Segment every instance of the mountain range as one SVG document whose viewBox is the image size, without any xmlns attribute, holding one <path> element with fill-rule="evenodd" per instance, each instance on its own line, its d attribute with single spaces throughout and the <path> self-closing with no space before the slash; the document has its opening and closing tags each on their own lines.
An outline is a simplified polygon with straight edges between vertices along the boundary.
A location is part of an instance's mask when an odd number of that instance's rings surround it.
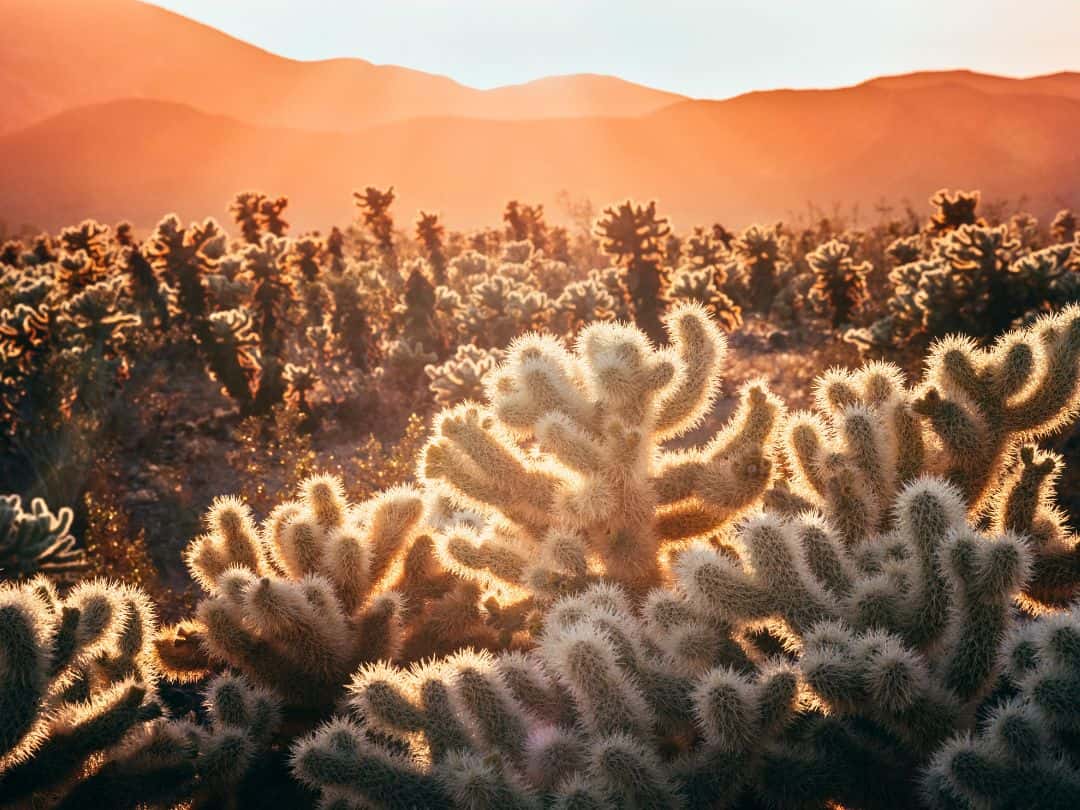
<svg viewBox="0 0 1080 810">
<path fill-rule="evenodd" d="M 545 203 L 554 218 L 559 191 L 603 205 L 624 197 L 655 198 L 679 228 L 717 220 L 738 228 L 752 221 L 789 218 L 813 203 L 823 209 L 911 202 L 919 209 L 937 187 L 980 188 L 988 199 L 1026 199 L 1026 207 L 1042 217 L 1065 205 L 1080 206 L 1080 73 L 1013 79 L 959 70 L 884 77 L 843 89 L 762 91 L 723 100 L 691 99 L 606 76 L 574 74 L 488 90 L 473 89 L 443 77 L 351 58 L 306 63 L 282 58 L 163 9 L 131 0 L 0 0 L 7 43 L 0 50 L 0 91 L 7 102 L 0 126 L 0 220 L 52 228 L 89 216 L 111 222 L 124 218 L 147 228 L 171 210 L 188 219 L 212 214 L 222 220 L 233 193 L 250 187 L 290 197 L 289 219 L 297 230 L 348 221 L 352 189 L 393 184 L 399 193 L 394 212 L 402 224 L 419 208 L 442 211 L 447 224 L 461 228 L 493 223 L 509 198 Z"/>
</svg>

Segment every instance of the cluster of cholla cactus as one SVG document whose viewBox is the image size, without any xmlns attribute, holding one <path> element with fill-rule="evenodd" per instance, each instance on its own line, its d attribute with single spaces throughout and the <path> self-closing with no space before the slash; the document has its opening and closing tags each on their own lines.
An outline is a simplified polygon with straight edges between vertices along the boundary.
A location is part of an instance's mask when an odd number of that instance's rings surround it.
<svg viewBox="0 0 1080 810">
<path fill-rule="evenodd" d="M 49 578 L 40 575 L 24 583 L 0 585 L 0 802 L 3 806 L 112 807 L 172 807 L 179 801 L 222 799 L 232 794 L 278 724 L 278 699 L 269 692 L 251 687 L 239 676 L 223 675 L 210 683 L 206 691 L 208 727 L 166 717 L 157 692 L 158 670 L 152 646 L 156 630 L 155 610 L 145 594 L 137 589 L 98 580 L 83 582 L 61 596 Z"/>
<path fill-rule="evenodd" d="M 329 807 L 711 807 L 1022 808 L 1017 783 L 1035 785 L 1043 807 L 1076 807 L 1080 761 L 1074 710 L 1080 679 L 1080 547 L 1053 495 L 1064 461 L 1034 443 L 1066 425 L 1080 403 L 1080 309 L 1072 306 L 1009 332 L 988 348 L 958 336 L 934 344 L 924 378 L 912 386 L 896 366 L 881 362 L 820 377 L 812 410 L 793 412 L 759 379 L 741 385 L 729 420 L 716 416 L 727 343 L 717 309 L 726 288 L 755 310 L 753 281 L 782 292 L 802 258 L 820 283 L 806 294 L 840 324 L 861 301 L 865 267 L 853 259 L 854 236 L 794 253 L 785 229 L 749 229 L 739 237 L 703 231 L 667 246 L 656 214 L 641 206 L 646 246 L 616 245 L 618 211 L 609 212 L 611 255 L 664 272 L 655 340 L 628 322 L 642 303 L 618 267 L 584 273 L 541 249 L 519 206 L 491 255 L 455 248 L 431 217 L 421 219 L 426 258 L 410 259 L 388 223 L 391 192 L 365 196 L 382 257 L 360 261 L 313 234 L 291 241 L 269 225 L 238 249 L 212 226 L 163 222 L 148 249 L 89 225 L 65 233 L 60 252 L 79 258 L 32 279 L 22 257 L 0 286 L 6 307 L 1 334 L 14 368 L 65 334 L 79 351 L 110 356 L 146 318 L 164 326 L 152 290 L 165 300 L 169 340 L 192 336 L 221 384 L 254 401 L 269 380 L 306 414 L 353 353 L 369 362 L 373 327 L 386 326 L 377 381 L 408 367 L 444 407 L 417 462 L 418 481 L 352 503 L 338 478 L 317 475 L 261 520 L 237 498 L 216 500 L 184 558 L 201 591 L 191 617 L 159 631 L 147 598 L 127 586 L 81 584 L 62 597 L 42 577 L 0 591 L 0 804 L 38 798 L 67 807 L 237 802 L 241 783 L 272 752 L 292 745 L 292 773 Z M 891 254 L 978 272 L 1057 256 L 1071 268 L 1073 243 L 1026 252 L 1008 226 L 959 222 L 899 237 Z M 36 505 L 14 547 L 67 554 L 69 517 Z M 164 717 L 156 687 L 162 677 L 181 684 L 207 679 L 204 711 L 189 719 Z M 123 288 L 107 272 L 115 260 L 130 268 Z M 131 259 L 144 249 L 151 274 Z M 516 333 L 551 325 L 559 334 Z M 682 262 L 669 278 L 662 262 Z"/>
<path fill-rule="evenodd" d="M 1009 224 L 989 225 L 976 214 L 978 192 L 949 194 L 942 190 L 930 199 L 939 209 L 927 225 L 926 233 L 898 238 L 887 250 L 897 265 L 889 274 L 891 292 L 880 317 L 871 326 L 849 332 L 848 339 L 866 348 L 882 349 L 940 337 L 956 331 L 986 339 L 1023 323 L 1037 315 L 1080 300 L 1080 249 L 1076 241 L 1064 241 L 1069 212 L 1060 212 L 1054 243 L 1040 249 L 1037 225 L 1031 217 L 1015 218 Z"/>
<path fill-rule="evenodd" d="M 453 582 L 436 562 L 433 539 L 425 531 L 428 505 L 421 491 L 408 486 L 390 489 L 361 504 L 348 503 L 340 480 L 322 475 L 305 481 L 299 500 L 282 503 L 258 527 L 247 505 L 234 498 L 219 498 L 206 517 L 207 531 L 191 543 L 185 556 L 191 574 L 205 592 L 193 617 L 163 630 L 155 641 L 157 654 L 166 675 L 179 681 L 194 680 L 222 666 L 238 670 L 254 683 L 272 689 L 297 710 L 324 710 L 332 705 L 352 671 L 361 664 L 405 656 L 411 658 L 441 650 L 465 636 L 477 643 L 496 643 L 477 606 L 478 588 Z"/>
<path fill-rule="evenodd" d="M 528 338 L 516 344 L 488 386 L 490 403 L 445 411 L 420 465 L 428 487 L 460 505 L 432 515 L 440 558 L 455 574 L 482 582 L 495 600 L 527 594 L 542 611 L 529 626 L 535 647 L 495 654 L 465 650 L 403 669 L 381 661 L 358 669 L 342 714 L 293 746 L 293 771 L 334 807 L 721 807 L 1000 808 L 1024 806 L 1037 789 L 1039 806 L 1068 808 L 1080 801 L 1080 748 L 1076 743 L 1080 626 L 1070 605 L 1080 583 L 1080 548 L 1052 501 L 1059 459 L 1029 443 L 1067 422 L 1080 400 L 1080 310 L 1073 308 L 1004 337 L 990 350 L 959 339 L 941 343 L 931 355 L 925 380 L 910 388 L 897 368 L 879 363 L 821 378 L 814 412 L 788 413 L 758 385 L 744 391 L 741 415 L 700 450 L 662 452 L 656 444 L 694 423 L 711 400 L 723 341 L 715 326 L 695 307 L 683 307 L 668 317 L 673 348 L 657 351 L 629 327 L 594 325 L 581 332 L 574 354 L 554 339 Z M 617 446 L 621 464 L 605 463 Z"/>
<path fill-rule="evenodd" d="M 24 511 L 22 500 L 18 495 L 0 495 L 0 580 L 28 578 L 41 572 L 58 581 L 69 581 L 87 568 L 87 563 L 84 550 L 78 547 L 70 531 L 73 518 L 72 509 L 65 507 L 53 512 L 42 498 L 31 500 L 30 511 Z"/>
</svg>

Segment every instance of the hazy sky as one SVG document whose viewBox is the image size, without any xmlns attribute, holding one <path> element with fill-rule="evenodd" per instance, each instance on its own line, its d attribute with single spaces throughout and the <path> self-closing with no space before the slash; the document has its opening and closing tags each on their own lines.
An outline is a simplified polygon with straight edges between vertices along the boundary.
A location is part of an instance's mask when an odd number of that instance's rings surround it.
<svg viewBox="0 0 1080 810">
<path fill-rule="evenodd" d="M 355 55 L 376 63 L 396 64 L 449 76 L 471 86 L 486 88 L 556 74 L 579 72 L 605 73 L 698 97 L 724 97 L 749 90 L 782 87 L 828 87 L 854 83 L 873 76 L 914 70 L 961 67 L 1016 76 L 1080 69 L 1080 0 L 722 0 L 714 3 L 679 0 L 265 0 L 161 0 L 155 4 L 177 11 L 279 54 L 303 60 Z"/>
</svg>

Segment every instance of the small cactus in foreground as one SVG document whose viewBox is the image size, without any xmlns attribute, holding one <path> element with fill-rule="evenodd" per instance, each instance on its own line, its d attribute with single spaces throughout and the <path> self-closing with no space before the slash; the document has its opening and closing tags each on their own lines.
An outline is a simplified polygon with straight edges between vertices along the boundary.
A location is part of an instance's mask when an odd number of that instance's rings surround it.
<svg viewBox="0 0 1080 810">
<path fill-rule="evenodd" d="M 140 725 L 160 715 L 154 686 L 157 675 L 150 648 L 156 620 L 148 598 L 137 589 L 96 581 L 83 582 L 62 599 L 47 578 L 40 576 L 24 584 L 0 586 L 0 804 L 7 806 L 32 794 L 62 793 L 69 780 L 77 778 L 92 759 L 122 743 Z"/>
</svg>

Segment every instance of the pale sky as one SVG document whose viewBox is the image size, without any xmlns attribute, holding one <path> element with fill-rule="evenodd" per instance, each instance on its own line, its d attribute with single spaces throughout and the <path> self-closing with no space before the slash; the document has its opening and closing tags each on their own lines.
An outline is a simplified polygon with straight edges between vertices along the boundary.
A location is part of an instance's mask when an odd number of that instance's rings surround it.
<svg viewBox="0 0 1080 810">
<path fill-rule="evenodd" d="M 603 73 L 697 97 L 721 98 L 756 89 L 845 86 L 879 75 L 960 67 L 1018 77 L 1080 68 L 1080 0 L 720 0 L 714 3 L 677 0 L 212 0 L 160 0 L 154 4 L 174 10 L 278 54 L 302 60 L 355 56 L 377 63 L 400 65 L 451 77 L 472 87 L 487 88 L 552 75 L 582 72 Z"/>
</svg>

